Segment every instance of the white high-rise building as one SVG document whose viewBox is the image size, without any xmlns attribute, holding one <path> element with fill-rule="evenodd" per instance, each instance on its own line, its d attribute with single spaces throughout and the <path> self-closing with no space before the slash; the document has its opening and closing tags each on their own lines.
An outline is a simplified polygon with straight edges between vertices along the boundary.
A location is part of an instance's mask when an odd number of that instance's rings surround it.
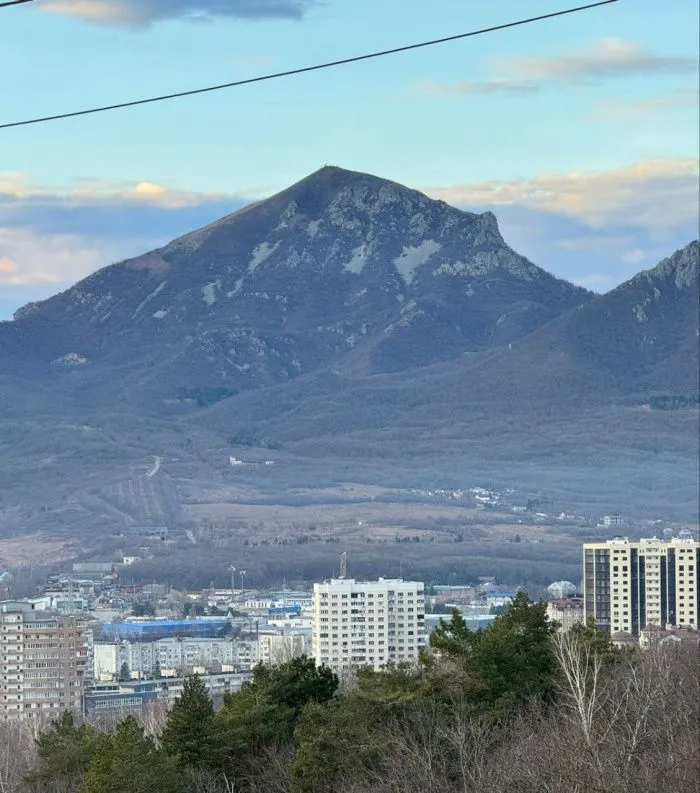
<svg viewBox="0 0 700 793">
<path fill-rule="evenodd" d="M 424 642 L 424 583 L 381 578 L 374 582 L 363 582 L 342 578 L 314 584 L 312 614 L 312 648 L 316 665 L 329 665 L 338 675 L 366 665 L 378 670 L 390 663 L 414 663 Z"/>
<path fill-rule="evenodd" d="M 660 540 L 655 538 L 632 541 L 622 537 L 605 542 L 583 544 L 585 617 L 593 616 L 599 626 L 612 633 L 626 632 L 636 636 L 648 624 L 662 627 L 685 626 L 698 628 L 698 568 L 700 564 L 700 543 L 691 539 Z"/>
</svg>

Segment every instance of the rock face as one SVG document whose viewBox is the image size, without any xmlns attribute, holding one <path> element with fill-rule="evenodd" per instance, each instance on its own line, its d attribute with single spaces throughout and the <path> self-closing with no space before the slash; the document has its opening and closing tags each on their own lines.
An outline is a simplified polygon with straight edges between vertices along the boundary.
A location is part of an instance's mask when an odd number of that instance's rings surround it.
<svg viewBox="0 0 700 793">
<path fill-rule="evenodd" d="M 91 536 L 97 527 L 182 521 L 182 503 L 207 503 L 211 482 L 229 483 L 231 456 L 262 449 L 279 451 L 282 465 L 259 469 L 264 492 L 288 487 L 292 475 L 302 486 L 360 475 L 361 465 L 369 466 L 366 482 L 387 479 L 423 488 L 426 475 L 461 486 L 471 477 L 492 475 L 505 481 L 570 492 L 609 492 L 617 506 L 633 503 L 656 511 L 655 491 L 664 491 L 683 517 L 697 508 L 698 246 L 697 241 L 604 296 L 596 296 L 548 274 L 511 250 L 501 237 L 493 214 L 468 214 L 389 181 L 336 168 L 323 168 L 289 189 L 134 259 L 111 265 L 47 301 L 23 307 L 12 322 L 0 324 L 0 536 L 32 530 Z M 223 498 L 238 499 L 236 488 Z"/>
<path fill-rule="evenodd" d="M 20 309 L 13 323 L 0 331 L 0 345 L 41 366 L 53 362 L 81 362 L 81 369 L 106 372 L 109 367 L 118 368 L 127 388 L 166 399 L 180 389 L 227 389 L 235 392 L 284 381 L 325 368 L 357 374 L 406 370 L 517 340 L 568 309 L 591 300 L 591 293 L 551 276 L 514 252 L 502 239 L 493 213 L 470 214 L 384 179 L 327 166 L 288 189 L 174 241 L 163 248 L 101 270 L 59 296 Z"/>
</svg>

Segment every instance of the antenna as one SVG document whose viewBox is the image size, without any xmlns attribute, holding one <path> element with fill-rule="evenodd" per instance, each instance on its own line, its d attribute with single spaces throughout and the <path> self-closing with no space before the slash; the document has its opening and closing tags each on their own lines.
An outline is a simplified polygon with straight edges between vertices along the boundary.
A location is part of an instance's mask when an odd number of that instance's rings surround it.
<svg viewBox="0 0 700 793">
<path fill-rule="evenodd" d="M 346 578 L 347 574 L 347 552 L 344 551 L 340 557 L 340 573 L 339 577 L 342 579 Z"/>
</svg>

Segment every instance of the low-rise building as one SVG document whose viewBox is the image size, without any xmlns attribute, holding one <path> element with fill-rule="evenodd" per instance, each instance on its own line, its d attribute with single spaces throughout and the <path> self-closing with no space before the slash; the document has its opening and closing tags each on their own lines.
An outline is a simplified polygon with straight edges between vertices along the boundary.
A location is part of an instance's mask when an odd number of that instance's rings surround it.
<svg viewBox="0 0 700 793">
<path fill-rule="evenodd" d="M 88 716 L 115 714 L 119 716 L 130 713 L 137 713 L 145 707 L 160 702 L 170 706 L 182 693 L 186 677 L 178 677 L 158 680 L 139 681 L 135 680 L 95 684 L 86 690 L 84 700 L 84 712 Z M 220 672 L 213 674 L 205 674 L 199 675 L 210 697 L 216 702 L 220 702 L 225 694 L 239 691 L 243 683 L 251 679 L 251 673 Z"/>
</svg>

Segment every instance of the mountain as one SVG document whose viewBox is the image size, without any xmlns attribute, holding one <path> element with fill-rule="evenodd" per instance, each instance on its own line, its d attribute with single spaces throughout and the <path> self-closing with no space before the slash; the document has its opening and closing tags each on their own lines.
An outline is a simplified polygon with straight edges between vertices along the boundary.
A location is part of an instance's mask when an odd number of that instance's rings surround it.
<svg viewBox="0 0 700 793">
<path fill-rule="evenodd" d="M 106 267 L 61 294 L 18 311 L 13 322 L 0 323 L 0 535 L 40 531 L 95 538 L 95 529 L 146 523 L 186 526 L 188 521 L 236 520 L 240 503 L 289 498 L 328 499 L 322 488 L 356 482 L 414 488 L 494 483 L 557 494 L 565 506 L 693 516 L 697 513 L 698 241 L 605 295 L 595 295 L 550 275 L 513 251 L 500 236 L 494 215 L 463 212 L 400 185 L 372 176 L 326 166 L 288 189 L 144 255 Z M 254 461 L 232 480 L 231 456 Z M 273 467 L 255 467 L 269 457 Z"/>
<path fill-rule="evenodd" d="M 371 176 L 327 166 L 288 189 L 137 258 L 107 267 L 54 298 L 22 308 L 9 326 L 0 329 L 0 348 L 21 367 L 81 368 L 99 399 L 108 399 L 114 392 L 109 382 L 114 371 L 120 370 L 120 397 L 139 402 L 177 398 L 178 393 L 230 393 L 286 381 L 326 368 L 357 374 L 400 371 L 515 341 L 569 308 L 591 300 L 591 294 L 541 270 L 505 244 L 492 213 L 466 213 L 397 184 Z"/>
</svg>

